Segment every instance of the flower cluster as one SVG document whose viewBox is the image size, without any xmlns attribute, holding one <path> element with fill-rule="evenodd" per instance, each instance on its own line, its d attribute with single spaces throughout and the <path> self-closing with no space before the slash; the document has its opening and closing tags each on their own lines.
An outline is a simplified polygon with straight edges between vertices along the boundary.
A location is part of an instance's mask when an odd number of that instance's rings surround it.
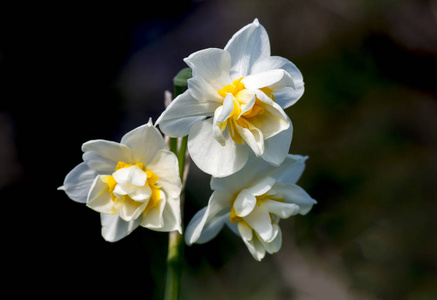
<svg viewBox="0 0 437 300">
<path fill-rule="evenodd" d="M 72 200 L 83 203 L 101 214 L 103 237 L 109 241 L 118 241 L 140 226 L 159 231 L 182 231 L 180 195 L 182 187 L 176 155 L 168 151 L 163 138 L 156 126 L 168 137 L 188 137 L 188 152 L 194 163 L 204 172 L 212 176 L 211 183 L 212 194 L 207 205 L 193 217 L 186 228 L 185 239 L 187 244 L 204 243 L 214 238 L 225 224 L 240 236 L 254 258 L 259 261 L 268 253 L 275 253 L 280 249 L 282 240 L 279 220 L 298 214 L 306 214 L 316 202 L 296 183 L 304 170 L 306 157 L 288 154 L 293 134 L 293 126 L 284 109 L 292 105 L 302 96 L 304 89 L 303 77 L 295 65 L 285 58 L 271 55 L 268 34 L 256 18 L 253 23 L 247 25 L 235 33 L 223 49 L 211 48 L 195 52 L 184 60 L 192 71 L 192 76 L 187 82 L 188 88 L 174 99 L 153 125 L 152 121 L 124 135 L 120 143 L 98 140 L 90 141 L 82 145 L 84 162 L 75 167 L 67 176 L 62 188 Z"/>
</svg>

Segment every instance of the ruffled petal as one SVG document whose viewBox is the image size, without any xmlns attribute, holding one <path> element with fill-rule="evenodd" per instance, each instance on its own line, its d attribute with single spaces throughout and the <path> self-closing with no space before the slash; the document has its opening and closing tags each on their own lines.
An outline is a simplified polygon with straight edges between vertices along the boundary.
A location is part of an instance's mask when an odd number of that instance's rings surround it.
<svg viewBox="0 0 437 300">
<path fill-rule="evenodd" d="M 121 140 L 121 144 L 125 145 L 131 149 L 133 161 L 136 163 L 140 162 L 147 166 L 148 164 L 158 150 L 165 149 L 166 145 L 163 137 L 161 133 L 154 127 L 151 118 L 148 123 L 144 125 L 138 127 L 124 135 Z"/>
<path fill-rule="evenodd" d="M 187 135 L 194 124 L 208 117 L 213 115 L 215 110 L 221 105 L 221 102 L 213 101 L 202 101 L 195 98 L 192 96 L 193 90 L 189 88 L 187 91 L 175 98 L 157 120 L 155 125 L 159 125 L 162 132 L 171 137 L 182 137 Z M 221 98 L 219 94 L 215 91 L 216 95 Z"/>
<path fill-rule="evenodd" d="M 225 147 L 215 140 L 213 133 L 213 119 L 208 119 L 201 122 L 197 123 L 191 128 L 188 140 L 188 149 L 191 157 L 195 164 L 204 172 L 216 177 L 222 177 L 231 175 L 242 168 L 247 161 L 249 155 L 247 146 L 235 143 L 230 136 L 229 132 L 227 129 L 222 133 L 226 141 Z"/>
<path fill-rule="evenodd" d="M 230 53 L 232 58 L 231 73 L 231 78 L 236 79 L 243 76 L 249 75 L 251 67 L 257 61 L 270 56 L 270 44 L 267 32 L 256 18 L 252 23 L 245 26 L 233 35 L 233 36 L 228 42 L 224 49 Z"/>
<path fill-rule="evenodd" d="M 139 226 L 141 222 L 141 217 L 133 221 L 129 222 L 124 221 L 117 215 L 113 215 L 101 214 L 101 219 L 102 229 L 101 233 L 104 239 L 109 242 L 116 242 L 130 234 L 131 232 Z"/>
<path fill-rule="evenodd" d="M 60 190 L 64 190 L 68 197 L 74 201 L 82 203 L 86 203 L 87 201 L 88 194 L 93 183 L 98 174 L 95 170 L 89 168 L 87 164 L 83 162 L 78 165 L 69 172 L 65 178 L 63 186 L 57 188 Z"/>
</svg>

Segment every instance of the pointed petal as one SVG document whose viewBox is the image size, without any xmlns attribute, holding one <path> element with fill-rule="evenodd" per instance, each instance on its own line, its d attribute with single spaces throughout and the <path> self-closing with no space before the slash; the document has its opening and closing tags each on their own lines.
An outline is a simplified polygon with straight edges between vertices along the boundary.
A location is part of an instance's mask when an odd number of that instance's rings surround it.
<svg viewBox="0 0 437 300">
<path fill-rule="evenodd" d="M 66 177 L 63 185 L 58 189 L 64 190 L 68 197 L 73 200 L 80 203 L 86 203 L 89 191 L 95 179 L 98 174 L 95 170 L 89 168 L 87 164 L 83 162 L 78 165 L 69 172 Z"/>
<path fill-rule="evenodd" d="M 153 126 L 151 118 L 148 123 L 144 125 L 138 127 L 124 135 L 120 143 L 127 146 L 131 149 L 133 161 L 136 163 L 141 162 L 145 165 L 148 165 L 149 162 L 153 157 L 158 150 L 165 149 L 166 145 L 162 134 Z"/>
<path fill-rule="evenodd" d="M 101 218 L 102 230 L 101 232 L 104 239 L 109 242 L 116 242 L 130 234 L 132 231 L 138 227 L 141 221 L 141 217 L 131 222 L 127 222 L 123 220 L 117 215 L 113 215 L 101 214 Z"/>
<path fill-rule="evenodd" d="M 221 102 L 213 101 L 202 101 L 193 97 L 193 90 L 189 89 L 174 99 L 158 119 L 156 123 L 164 134 L 171 137 L 182 137 L 188 135 L 190 129 L 193 125 L 209 116 L 213 115 L 215 110 L 221 105 Z M 217 96 L 221 98 L 216 91 Z"/>
<path fill-rule="evenodd" d="M 235 143 L 230 136 L 228 130 L 223 131 L 223 135 L 226 141 L 226 145 L 224 147 L 214 139 L 212 119 L 208 119 L 194 125 L 191 129 L 188 140 L 188 149 L 192 159 L 197 166 L 204 172 L 217 177 L 222 177 L 227 176 L 241 169 L 247 161 L 248 157 L 248 151 L 247 146 L 238 144 Z"/>
<path fill-rule="evenodd" d="M 257 61 L 270 56 L 270 44 L 267 32 L 261 24 L 260 24 L 256 18 L 253 23 L 247 25 L 234 34 L 232 38 L 228 42 L 224 49 L 230 53 L 232 58 L 231 74 L 232 80 L 249 74 L 251 66 Z"/>
</svg>

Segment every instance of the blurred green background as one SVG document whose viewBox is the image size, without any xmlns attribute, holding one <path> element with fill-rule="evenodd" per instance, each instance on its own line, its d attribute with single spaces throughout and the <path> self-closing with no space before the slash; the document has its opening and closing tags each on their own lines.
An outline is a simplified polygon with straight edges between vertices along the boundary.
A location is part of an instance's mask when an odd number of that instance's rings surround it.
<svg viewBox="0 0 437 300">
<path fill-rule="evenodd" d="M 226 228 L 209 244 L 186 247 L 182 299 L 437 299 L 437 197 L 435 182 L 437 171 L 437 72 L 437 1 L 389 0 L 375 1 L 295 0 L 256 0 L 186 1 L 172 3 L 102 6 L 67 4 L 23 6 L 7 4 L 1 12 L 0 53 L 0 194 L 3 204 L 4 262 L 5 288 L 11 287 L 17 297 L 28 293 L 61 300 L 67 295 L 80 297 L 161 299 L 165 275 L 167 235 L 140 229 L 116 244 L 105 243 L 100 235 L 100 221 L 96 213 L 72 201 L 63 193 L 56 190 L 70 170 L 81 161 L 81 143 L 98 138 L 118 141 L 124 133 L 152 118 L 156 120 L 164 108 L 164 90 L 172 90 L 172 77 L 185 66 L 182 59 L 195 51 L 209 47 L 223 47 L 233 34 L 256 17 L 269 33 L 273 55 L 283 56 L 295 63 L 303 74 L 306 90 L 301 100 L 287 110 L 295 128 L 290 153 L 309 155 L 306 169 L 299 183 L 318 203 L 309 214 L 282 221 L 283 245 L 279 253 L 268 256 L 260 264 L 252 258 L 241 240 Z M 185 223 L 206 204 L 210 195 L 209 178 L 191 165 L 186 194 Z"/>
</svg>

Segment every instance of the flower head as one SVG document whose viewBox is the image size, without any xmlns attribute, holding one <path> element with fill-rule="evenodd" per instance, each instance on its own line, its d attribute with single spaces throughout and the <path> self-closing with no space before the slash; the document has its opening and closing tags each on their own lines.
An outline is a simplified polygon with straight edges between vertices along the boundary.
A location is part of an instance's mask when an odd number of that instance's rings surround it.
<svg viewBox="0 0 437 300">
<path fill-rule="evenodd" d="M 72 200 L 83 203 L 94 210 L 101 213 L 102 235 L 107 241 L 116 241 L 126 236 L 137 227 L 141 226 L 158 231 L 170 231 L 177 230 L 181 232 L 180 203 L 181 181 L 179 175 L 178 161 L 175 155 L 167 150 L 163 137 L 150 120 L 148 124 L 139 127 L 124 135 L 120 143 L 103 140 L 94 140 L 84 143 L 82 147 L 84 161 L 73 169 L 66 177 L 63 186 L 59 188 L 64 190 Z"/>
<path fill-rule="evenodd" d="M 187 244 L 204 243 L 214 238 L 226 223 L 234 232 L 242 238 L 254 258 L 259 261 L 264 257 L 266 252 L 271 254 L 276 252 L 280 249 L 282 241 L 281 230 L 279 226 L 280 220 L 298 214 L 307 214 L 316 202 L 301 188 L 295 184 L 304 170 L 306 157 L 295 155 L 288 155 L 280 167 L 275 167 L 260 159 L 255 159 L 247 163 L 245 167 L 231 176 L 223 178 L 212 178 L 211 185 L 213 192 L 209 200 L 208 206 L 199 211 L 188 224 L 185 237 Z"/>
<path fill-rule="evenodd" d="M 282 163 L 288 152 L 292 136 L 292 124 L 283 109 L 295 103 L 302 96 L 304 89 L 302 75 L 295 65 L 283 57 L 270 56 L 270 47 L 268 35 L 263 26 L 256 20 L 240 30 L 229 40 L 224 49 L 209 48 L 192 54 L 184 60 L 192 70 L 193 76 L 188 82 L 188 89 L 170 104 L 156 122 L 167 136 L 180 137 L 189 135 L 188 148 L 192 159 L 201 170 L 216 177 L 224 177 L 234 173 L 243 167 L 252 153 L 275 165 Z"/>
</svg>

